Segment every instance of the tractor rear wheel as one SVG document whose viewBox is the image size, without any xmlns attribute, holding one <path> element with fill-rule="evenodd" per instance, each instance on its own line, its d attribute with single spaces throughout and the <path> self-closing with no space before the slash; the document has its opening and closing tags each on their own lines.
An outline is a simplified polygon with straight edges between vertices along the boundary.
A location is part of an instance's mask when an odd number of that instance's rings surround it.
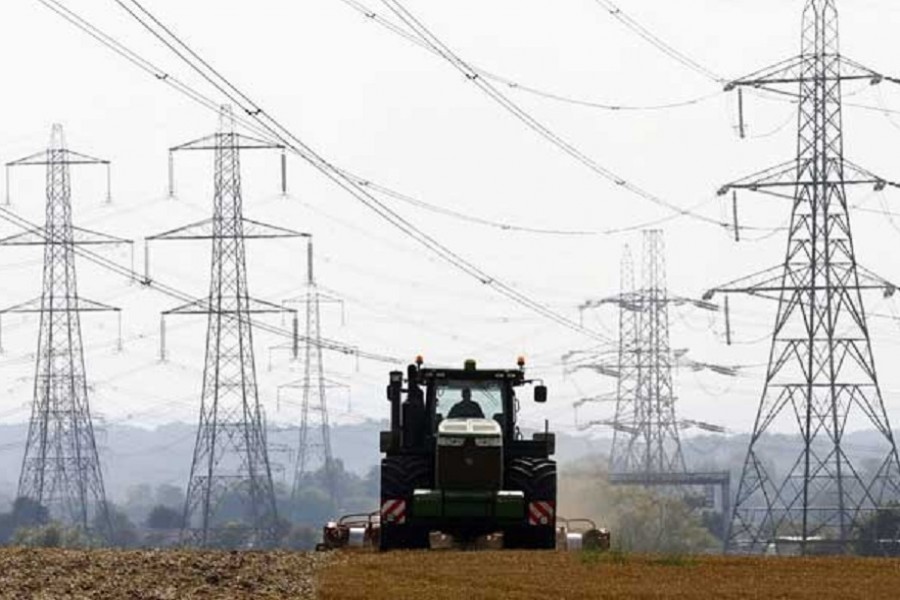
<svg viewBox="0 0 900 600">
<path fill-rule="evenodd" d="M 431 486 L 431 463 L 426 457 L 416 456 L 389 456 L 382 459 L 381 472 L 381 499 L 382 511 L 400 501 L 406 504 L 397 515 L 393 515 L 395 520 L 387 519 L 382 513 L 379 547 L 381 551 L 396 549 L 427 549 L 429 545 L 429 532 L 427 528 L 409 522 L 409 513 L 412 503 L 414 490 L 418 488 L 427 488 Z"/>
<path fill-rule="evenodd" d="M 556 545 L 556 536 L 555 517 L 557 490 L 557 473 L 555 460 L 541 458 L 523 458 L 512 459 L 508 465 L 504 489 L 523 491 L 525 500 L 526 510 L 525 521 L 504 530 L 504 547 L 524 549 L 554 549 Z M 536 502 L 544 503 L 550 507 L 552 514 L 547 523 L 530 525 L 528 513 L 532 503 Z"/>
</svg>

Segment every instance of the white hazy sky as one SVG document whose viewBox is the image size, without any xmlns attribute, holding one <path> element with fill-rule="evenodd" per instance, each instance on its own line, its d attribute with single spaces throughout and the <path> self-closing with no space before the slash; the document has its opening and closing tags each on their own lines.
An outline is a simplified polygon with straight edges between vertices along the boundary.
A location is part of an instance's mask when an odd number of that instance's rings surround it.
<svg viewBox="0 0 900 600">
<path fill-rule="evenodd" d="M 597 177 L 514 120 L 446 63 L 366 19 L 339 0 L 278 1 L 145 0 L 146 5 L 240 87 L 317 150 L 346 169 L 429 202 L 482 217 L 535 227 L 605 230 L 664 216 L 666 212 Z M 506 89 L 509 97 L 593 158 L 638 184 L 684 207 L 709 200 L 699 211 L 716 218 L 730 215 L 714 194 L 718 185 L 791 158 L 795 147 L 792 105 L 748 95 L 746 111 L 750 140 L 735 136 L 735 99 L 716 84 L 674 62 L 628 30 L 592 0 L 407 1 L 407 6 L 465 59 L 495 73 L 557 93 L 621 104 L 652 104 L 713 95 L 697 105 L 659 112 L 613 112 L 568 105 Z M 547 416 L 561 429 L 574 428 L 572 400 L 613 389 L 614 380 L 584 375 L 563 377 L 559 358 L 567 350 L 591 346 L 591 341 L 516 306 L 431 256 L 297 159 L 290 163 L 290 199 L 279 198 L 276 154 L 244 158 L 245 216 L 310 232 L 317 236 L 319 282 L 346 298 L 344 324 L 338 307 L 324 308 L 324 335 L 370 350 L 410 359 L 420 352 L 432 363 L 456 363 L 473 356 L 484 365 L 512 366 L 518 353 L 528 355 L 533 373 L 551 384 L 551 404 L 527 410 L 526 420 L 534 424 Z M 135 239 L 204 218 L 211 212 L 211 156 L 178 159 L 178 200 L 165 198 L 166 147 L 214 131 L 216 116 L 125 62 L 33 0 L 6 0 L 0 10 L 0 55 L 5 56 L 0 117 L 0 160 L 6 162 L 44 147 L 52 122 L 64 123 L 71 148 L 114 160 L 114 204 L 102 204 L 103 173 L 81 168 L 73 175 L 76 224 Z M 170 324 L 170 363 L 158 364 L 158 313 L 175 302 L 81 262 L 80 287 L 83 296 L 124 306 L 125 352 L 114 353 L 115 322 L 94 315 L 84 318 L 84 334 L 94 410 L 108 420 L 145 424 L 194 419 L 198 409 L 205 321 L 190 318 Z M 393 205 L 403 215 L 490 273 L 573 319 L 579 302 L 616 293 L 622 244 L 640 247 L 639 234 L 562 237 L 506 232 L 459 221 L 403 204 Z M 677 48 L 726 77 L 739 76 L 797 53 L 802 0 L 619 0 L 623 9 Z M 694 359 L 749 366 L 737 380 L 684 369 L 676 377 L 679 415 L 748 431 L 757 408 L 774 306 L 744 298 L 732 303 L 736 347 L 724 346 L 722 318 L 684 308 L 672 308 L 672 346 L 690 349 Z M 783 233 L 738 244 L 717 227 L 684 218 L 667 223 L 668 279 L 672 293 L 697 297 L 710 286 L 778 263 L 784 247 Z M 886 0 L 841 1 L 843 53 L 882 72 L 900 74 L 899 4 Z M 17 422 L 28 417 L 37 320 L 13 316 L 5 319 L 0 364 L 0 419 Z M 845 111 L 847 157 L 889 178 L 896 173 L 900 115 L 849 107 Z M 386 415 L 383 391 L 389 366 L 326 354 L 328 373 L 352 386 L 330 397 L 336 420 Z M 300 243 L 255 241 L 248 246 L 251 294 L 275 301 L 301 294 L 304 274 Z M 109 0 L 64 0 L 66 4 L 182 79 L 202 85 Z M 268 349 L 285 341 L 258 333 L 255 340 L 262 399 L 271 420 L 296 419 L 296 398 L 276 388 L 301 376 L 302 368 Z M 205 294 L 210 250 L 202 244 L 180 243 L 154 247 L 152 265 L 156 278 L 199 295 Z M 879 213 L 854 213 L 859 263 L 900 281 L 895 250 L 900 226 Z M 0 249 L 0 304 L 11 305 L 39 294 L 41 256 L 37 249 Z M 873 316 L 873 341 L 890 416 L 900 422 L 899 322 Z M 11 179 L 13 209 L 30 219 L 41 219 L 43 176 L 23 169 Z M 789 216 L 785 203 L 746 195 L 740 200 L 743 224 L 777 227 Z M 900 87 L 858 85 L 844 90 L 856 103 L 900 109 Z M 859 190 L 853 200 L 872 210 L 887 204 L 900 213 L 900 195 Z M 618 316 L 610 309 L 588 319 L 587 324 L 612 336 Z M 877 314 L 900 314 L 900 305 L 874 295 L 867 306 Z M 367 0 L 376 12 L 389 16 L 381 2 Z M 110 256 L 127 263 L 127 251 L 112 251 Z"/>
</svg>

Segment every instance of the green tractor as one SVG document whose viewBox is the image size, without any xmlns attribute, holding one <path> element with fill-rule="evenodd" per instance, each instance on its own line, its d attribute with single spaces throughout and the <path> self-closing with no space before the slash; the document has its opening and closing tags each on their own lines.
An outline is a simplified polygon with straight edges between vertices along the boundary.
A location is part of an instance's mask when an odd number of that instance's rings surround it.
<svg viewBox="0 0 900 600">
<path fill-rule="evenodd" d="M 473 360 L 466 361 L 463 369 L 423 368 L 421 357 L 408 367 L 405 381 L 402 371 L 391 372 L 386 395 L 391 405 L 391 430 L 381 432 L 380 449 L 384 455 L 381 464 L 380 550 L 429 548 L 432 534 L 437 532 L 461 544 L 473 543 L 484 537 L 501 540 L 504 548 L 551 549 L 556 547 L 557 466 L 551 457 L 555 451 L 555 435 L 546 430 L 524 440 L 515 420 L 520 406 L 516 393 L 520 387 L 536 382 L 525 378 L 524 360 L 519 358 L 517 370 L 479 370 Z M 542 385 L 534 385 L 534 402 L 547 402 L 547 388 Z"/>
</svg>

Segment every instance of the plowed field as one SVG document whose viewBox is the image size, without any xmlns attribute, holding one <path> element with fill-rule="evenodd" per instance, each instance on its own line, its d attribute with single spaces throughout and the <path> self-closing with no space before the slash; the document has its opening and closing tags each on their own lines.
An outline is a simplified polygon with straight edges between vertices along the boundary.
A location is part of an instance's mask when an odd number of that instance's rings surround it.
<svg viewBox="0 0 900 600">
<path fill-rule="evenodd" d="M 887 559 L 702 557 L 686 558 L 571 554 L 552 552 L 459 552 L 441 551 L 380 554 L 245 553 L 160 551 L 83 551 L 0 549 L 0 599 L 83 599 L 186 600 L 197 599 L 301 599 L 432 600 L 634 598 L 657 598 L 862 599 L 900 599 L 900 561 Z"/>
<path fill-rule="evenodd" d="M 335 562 L 323 570 L 319 578 L 320 597 L 326 600 L 387 600 L 410 599 L 446 600 L 519 599 L 651 598 L 706 599 L 733 598 L 788 599 L 900 599 L 900 561 L 887 559 L 706 557 L 690 558 L 579 555 L 553 552 L 522 553 L 518 552 L 408 552 L 382 555 L 362 554 Z"/>
<path fill-rule="evenodd" d="M 88 599 L 171 600 L 210 599 L 299 599 L 314 598 L 314 571 L 329 558 L 322 554 L 277 552 L 267 553 L 192 552 L 182 551 L 100 551 L 21 549 L 0 549 L 0 598 L 30 600 Z"/>
</svg>

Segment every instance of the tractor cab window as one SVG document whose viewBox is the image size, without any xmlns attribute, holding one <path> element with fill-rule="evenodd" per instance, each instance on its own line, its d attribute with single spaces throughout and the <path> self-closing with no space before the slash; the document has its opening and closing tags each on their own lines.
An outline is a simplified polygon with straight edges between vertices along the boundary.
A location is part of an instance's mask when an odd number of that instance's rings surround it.
<svg viewBox="0 0 900 600">
<path fill-rule="evenodd" d="M 435 425 L 443 419 L 450 419 L 480 418 L 502 420 L 503 414 L 503 389 L 500 384 L 493 382 L 456 382 L 451 381 L 438 384 L 435 388 L 436 405 L 435 410 L 436 416 Z"/>
</svg>

